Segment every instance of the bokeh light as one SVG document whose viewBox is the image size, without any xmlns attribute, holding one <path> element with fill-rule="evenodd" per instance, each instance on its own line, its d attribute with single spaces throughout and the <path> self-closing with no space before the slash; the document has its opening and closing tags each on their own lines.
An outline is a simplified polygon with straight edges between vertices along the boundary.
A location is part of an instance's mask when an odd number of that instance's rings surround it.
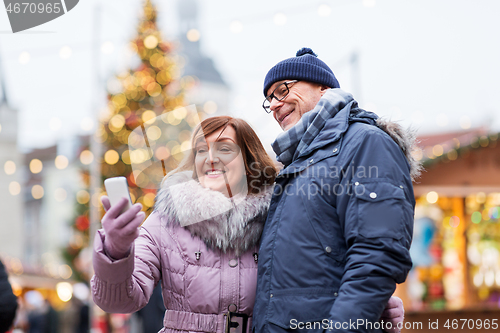
<svg viewBox="0 0 500 333">
<path fill-rule="evenodd" d="M 67 282 L 58 282 L 56 286 L 56 290 L 57 294 L 61 301 L 66 302 L 68 302 L 72 297 L 73 292 L 73 288 L 71 284 Z"/>
<path fill-rule="evenodd" d="M 34 185 L 31 190 L 32 197 L 35 199 L 41 199 L 44 195 L 44 190 L 42 186 L 40 185 Z"/>
<path fill-rule="evenodd" d="M 80 156 L 80 160 L 82 164 L 87 165 L 91 164 L 93 162 L 94 158 L 93 154 L 92 152 L 88 150 L 85 150 L 81 152 Z"/>
<path fill-rule="evenodd" d="M 116 164 L 117 163 L 119 159 L 119 155 L 117 151 L 110 149 L 112 150 L 108 150 L 104 155 L 104 159 L 107 164 L 112 165 Z"/>
<path fill-rule="evenodd" d="M 14 162 L 9 160 L 10 161 L 6 161 L 4 165 L 4 170 L 7 175 L 11 175 L 15 173 L 16 171 L 16 166 Z"/>
<path fill-rule="evenodd" d="M 153 35 L 148 35 L 144 40 L 144 46 L 149 49 L 155 49 L 159 42 L 157 37 Z"/>
<path fill-rule="evenodd" d="M 56 168 L 61 170 L 66 168 L 68 166 L 69 162 L 67 157 L 63 155 L 60 155 L 55 158 L 55 164 Z"/>
<path fill-rule="evenodd" d="M 475 212 L 473 212 L 471 216 L 471 221 L 476 224 L 480 223 L 482 219 L 482 215 L 481 212 L 477 211 Z"/>
<path fill-rule="evenodd" d="M 69 279 L 72 275 L 72 270 L 70 266 L 65 264 L 64 265 L 60 265 L 58 269 L 59 276 L 64 279 Z"/>
<path fill-rule="evenodd" d="M 213 101 L 208 101 L 204 103 L 203 110 L 208 114 L 212 114 L 216 112 L 217 110 L 217 104 Z"/>
<path fill-rule="evenodd" d="M 29 164 L 29 168 L 30 170 L 33 174 L 37 174 L 41 172 L 43 168 L 43 163 L 38 159 L 32 159 Z"/>
<path fill-rule="evenodd" d="M 435 145 L 432 150 L 432 153 L 436 156 L 441 156 L 443 153 L 443 147 L 440 145 Z"/>
<path fill-rule="evenodd" d="M 21 191 L 21 187 L 19 183 L 15 181 L 13 181 L 9 183 L 9 193 L 12 195 L 18 195 Z"/>
<path fill-rule="evenodd" d="M 187 33 L 186 35 L 187 39 L 191 42 L 195 42 L 199 41 L 200 37 L 200 32 L 196 29 L 190 29 Z"/>
<path fill-rule="evenodd" d="M 153 124 L 156 120 L 156 114 L 154 111 L 150 110 L 145 110 L 141 117 L 143 122 L 147 124 Z"/>
<path fill-rule="evenodd" d="M 439 198 L 438 192 L 432 191 L 426 195 L 426 198 L 427 202 L 433 204 L 437 202 Z"/>
<path fill-rule="evenodd" d="M 90 199 L 90 195 L 88 191 L 84 190 L 81 190 L 76 193 L 76 199 L 79 204 L 86 204 L 88 203 Z"/>
<path fill-rule="evenodd" d="M 157 126 L 150 126 L 146 131 L 148 139 L 154 141 L 158 140 L 161 136 L 162 133 L 161 132 L 160 128 Z"/>
<path fill-rule="evenodd" d="M 56 190 L 55 188 L 54 196 L 56 201 L 61 202 L 65 201 L 67 197 L 67 193 L 65 189 L 61 188 L 57 188 Z"/>
<path fill-rule="evenodd" d="M 120 131 L 123 127 L 125 124 L 125 120 L 124 116 L 120 114 L 116 114 L 111 118 L 109 122 L 109 126 L 108 126 L 111 131 L 115 133 Z"/>
</svg>

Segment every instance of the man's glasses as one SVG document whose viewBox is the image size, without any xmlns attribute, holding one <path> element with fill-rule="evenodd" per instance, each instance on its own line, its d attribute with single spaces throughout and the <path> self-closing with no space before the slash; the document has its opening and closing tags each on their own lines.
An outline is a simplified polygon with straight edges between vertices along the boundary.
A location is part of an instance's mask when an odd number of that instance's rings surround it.
<svg viewBox="0 0 500 333">
<path fill-rule="evenodd" d="M 294 83 L 298 82 L 298 80 L 291 80 L 293 81 L 288 81 L 284 82 L 274 89 L 272 93 L 266 97 L 262 105 L 262 106 L 267 113 L 271 113 L 270 106 L 273 98 L 277 100 L 278 101 L 280 101 L 287 97 L 289 93 L 290 86 Z"/>
</svg>

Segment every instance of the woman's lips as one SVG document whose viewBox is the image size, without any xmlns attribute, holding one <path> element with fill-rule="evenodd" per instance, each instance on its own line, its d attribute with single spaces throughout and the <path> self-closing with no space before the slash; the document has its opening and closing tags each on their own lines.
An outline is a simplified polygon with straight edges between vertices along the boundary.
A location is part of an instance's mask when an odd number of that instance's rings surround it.
<svg viewBox="0 0 500 333">
<path fill-rule="evenodd" d="M 205 173 L 206 177 L 211 178 L 217 178 L 222 176 L 225 172 L 222 170 L 207 170 Z"/>
</svg>

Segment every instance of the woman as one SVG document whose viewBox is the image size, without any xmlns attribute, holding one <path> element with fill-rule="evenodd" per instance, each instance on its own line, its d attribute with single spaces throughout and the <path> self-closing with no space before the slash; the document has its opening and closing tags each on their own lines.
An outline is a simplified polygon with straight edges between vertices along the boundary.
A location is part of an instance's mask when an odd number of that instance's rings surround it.
<svg viewBox="0 0 500 333">
<path fill-rule="evenodd" d="M 166 309 L 163 332 L 229 332 L 231 327 L 237 327 L 236 332 L 249 332 L 255 295 L 258 255 L 258 244 L 272 193 L 272 186 L 276 173 L 274 165 L 252 128 L 244 120 L 224 116 L 205 119 L 194 131 L 191 142 L 193 148 L 179 166 L 165 178 L 157 195 L 154 211 L 139 229 L 144 216 L 139 203 L 120 215 L 126 199 L 111 208 L 106 196 L 101 200 L 107 212 L 102 220 L 103 230 L 98 231 L 94 245 L 94 263 L 95 275 L 92 280 L 93 301 L 105 311 L 126 313 L 136 311 L 146 305 L 155 285 L 161 280 L 163 297 Z M 402 314 L 402 308 L 396 300 L 386 313 L 389 317 Z M 395 318 L 392 323 L 397 323 L 402 318 Z"/>
</svg>

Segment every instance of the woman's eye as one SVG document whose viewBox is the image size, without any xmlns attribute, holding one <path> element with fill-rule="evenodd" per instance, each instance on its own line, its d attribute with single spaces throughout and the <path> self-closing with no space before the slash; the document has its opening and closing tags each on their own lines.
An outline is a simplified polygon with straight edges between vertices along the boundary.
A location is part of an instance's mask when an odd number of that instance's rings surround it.
<svg viewBox="0 0 500 333">
<path fill-rule="evenodd" d="M 208 150 L 205 148 L 197 148 L 196 152 L 197 154 L 204 153 Z"/>
</svg>

